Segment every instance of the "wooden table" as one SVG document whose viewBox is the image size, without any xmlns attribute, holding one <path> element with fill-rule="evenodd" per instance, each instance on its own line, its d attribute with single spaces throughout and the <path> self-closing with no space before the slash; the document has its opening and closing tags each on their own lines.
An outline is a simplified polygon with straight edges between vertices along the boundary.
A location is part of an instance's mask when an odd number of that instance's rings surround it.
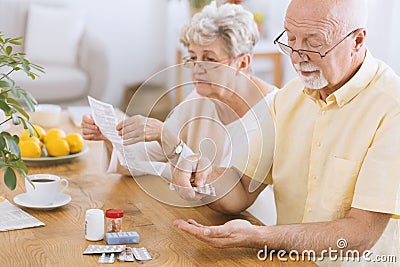
<svg viewBox="0 0 400 267">
<path fill-rule="evenodd" d="M 193 218 L 203 224 L 221 224 L 233 218 L 245 218 L 254 223 L 258 223 L 254 218 L 245 214 L 238 216 L 227 216 L 216 212 L 205 206 L 194 208 L 180 208 L 164 204 L 147 195 L 137 184 L 133 178 L 115 174 L 106 176 L 100 167 L 100 157 L 102 146 L 100 142 L 87 142 L 90 151 L 78 159 L 65 164 L 50 166 L 29 167 L 29 173 L 50 173 L 65 177 L 69 180 L 69 187 L 65 193 L 71 195 L 72 201 L 65 206 L 49 211 L 45 211 L 22 208 L 46 224 L 46 226 L 5 232 L 0 232 L 0 266 L 97 266 L 98 255 L 81 255 L 89 244 L 105 244 L 104 240 L 96 242 L 87 241 L 84 236 L 85 210 L 92 208 L 97 208 L 105 210 L 109 208 L 119 208 L 124 210 L 123 231 L 137 231 L 141 239 L 140 244 L 132 244 L 131 246 L 140 247 L 144 246 L 148 249 L 153 259 L 146 262 L 125 263 L 116 261 L 113 265 L 118 265 L 171 266 L 255 266 L 259 265 L 278 266 L 293 266 L 293 262 L 281 262 L 277 260 L 261 262 L 257 258 L 257 249 L 238 248 L 234 249 L 215 249 L 197 240 L 193 237 L 175 228 L 172 224 L 174 220 L 179 218 L 186 219 Z M 24 192 L 24 180 L 20 177 L 15 191 L 9 191 L 1 181 L 0 188 L 0 194 L 12 202 L 13 197 Z M 79 128 L 74 128 L 64 113 L 62 127 L 68 132 L 79 132 Z M 157 180 L 161 178 L 149 176 L 145 178 Z M 312 262 L 307 264 L 315 266 Z"/>
</svg>

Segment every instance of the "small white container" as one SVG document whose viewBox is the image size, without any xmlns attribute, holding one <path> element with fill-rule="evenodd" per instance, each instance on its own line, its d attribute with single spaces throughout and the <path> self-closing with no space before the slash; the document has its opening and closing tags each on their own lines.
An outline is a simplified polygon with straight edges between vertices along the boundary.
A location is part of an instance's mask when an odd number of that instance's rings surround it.
<svg viewBox="0 0 400 267">
<path fill-rule="evenodd" d="M 99 209 L 89 209 L 86 211 L 85 226 L 85 238 L 90 241 L 98 241 L 104 239 L 104 214 L 103 210 Z"/>
<path fill-rule="evenodd" d="M 59 126 L 61 117 L 61 112 L 62 110 L 61 106 L 52 104 L 40 104 L 35 107 L 35 112 L 30 112 L 31 118 L 31 122 L 38 125 L 46 128 L 55 127 Z"/>
</svg>

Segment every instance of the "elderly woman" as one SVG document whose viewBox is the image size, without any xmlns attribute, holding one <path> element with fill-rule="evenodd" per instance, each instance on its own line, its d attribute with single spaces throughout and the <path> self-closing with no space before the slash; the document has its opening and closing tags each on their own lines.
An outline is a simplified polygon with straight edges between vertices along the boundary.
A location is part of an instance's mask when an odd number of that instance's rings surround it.
<svg viewBox="0 0 400 267">
<path fill-rule="evenodd" d="M 189 23 L 182 29 L 180 41 L 188 50 L 188 56 L 184 58 L 184 66 L 191 69 L 191 76 L 195 89 L 183 102 L 174 109 L 165 122 L 137 115 L 120 122 L 116 127 L 124 141 L 125 149 L 126 166 L 121 166 L 109 142 L 100 132 L 90 115 L 85 115 L 82 122 L 83 137 L 88 140 L 105 140 L 111 156 L 108 172 L 123 172 L 127 166 L 133 176 L 149 173 L 156 174 L 167 178 L 171 177 L 170 166 L 180 158 L 195 153 L 200 153 L 211 161 L 213 165 L 228 167 L 236 153 L 243 151 L 235 148 L 246 146 L 250 137 L 256 132 L 262 131 L 258 126 L 258 122 L 268 111 L 267 101 L 276 88 L 253 76 L 250 67 L 253 49 L 259 38 L 259 34 L 251 12 L 245 10 L 241 5 L 229 4 L 218 5 L 214 2 L 207 6 L 199 13 L 195 14 Z"/>
</svg>

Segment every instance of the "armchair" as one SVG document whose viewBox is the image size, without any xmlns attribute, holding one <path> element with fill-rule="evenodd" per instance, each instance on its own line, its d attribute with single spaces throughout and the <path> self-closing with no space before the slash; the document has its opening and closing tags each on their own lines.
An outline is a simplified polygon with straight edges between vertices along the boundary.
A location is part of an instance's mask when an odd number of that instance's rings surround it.
<svg viewBox="0 0 400 267">
<path fill-rule="evenodd" d="M 29 60 L 44 67 L 46 72 L 33 81 L 21 73 L 15 73 L 13 77 L 17 84 L 31 93 L 41 103 L 70 103 L 85 100 L 88 94 L 101 99 L 108 83 L 108 60 L 104 45 L 94 34 L 85 29 L 84 18 L 76 13 L 77 9 L 72 9 L 61 2 L 30 0 L 0 0 L 0 30 L 8 37 L 24 36 L 24 50 Z M 77 23 L 74 18 L 82 20 Z"/>
</svg>

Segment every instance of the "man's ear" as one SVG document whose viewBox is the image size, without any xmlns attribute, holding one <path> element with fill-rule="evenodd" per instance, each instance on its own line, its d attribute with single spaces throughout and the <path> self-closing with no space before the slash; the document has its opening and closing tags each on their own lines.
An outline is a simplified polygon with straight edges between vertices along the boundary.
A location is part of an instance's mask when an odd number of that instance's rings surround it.
<svg viewBox="0 0 400 267">
<path fill-rule="evenodd" d="M 363 28 L 359 30 L 356 33 L 355 45 L 354 48 L 357 52 L 363 47 L 366 40 L 366 29 Z"/>
</svg>

